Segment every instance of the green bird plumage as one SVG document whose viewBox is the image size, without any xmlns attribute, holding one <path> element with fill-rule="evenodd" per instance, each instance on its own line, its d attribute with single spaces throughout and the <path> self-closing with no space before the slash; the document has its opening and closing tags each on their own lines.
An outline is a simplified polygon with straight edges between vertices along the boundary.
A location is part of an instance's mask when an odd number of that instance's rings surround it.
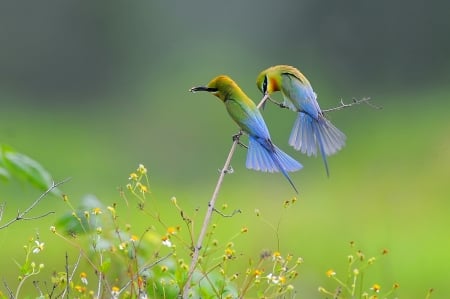
<svg viewBox="0 0 450 299">
<path fill-rule="evenodd" d="M 298 116 L 294 124 L 288 143 L 296 149 L 308 155 L 317 155 L 317 151 L 320 151 L 326 170 L 327 175 L 329 175 L 328 163 L 326 157 L 335 153 L 343 148 L 345 144 L 346 136 L 328 120 L 325 117 L 317 101 L 317 96 L 307 78 L 297 68 L 287 65 L 276 65 L 265 70 L 260 73 L 257 78 L 257 86 L 260 91 L 267 95 L 277 91 L 282 93 L 284 100 L 284 105 L 292 110 L 298 112 Z"/>
<path fill-rule="evenodd" d="M 214 78 L 205 86 L 195 87 L 191 89 L 192 92 L 201 91 L 206 91 L 211 93 L 220 99 L 224 104 L 231 118 L 237 123 L 241 130 L 249 135 L 249 143 L 246 164 L 246 168 L 268 172 L 275 172 L 280 171 L 288 180 L 297 193 L 297 190 L 287 172 L 297 171 L 302 168 L 302 165 L 282 151 L 272 143 L 268 129 L 260 112 L 254 103 L 230 77 L 222 75 Z"/>
</svg>

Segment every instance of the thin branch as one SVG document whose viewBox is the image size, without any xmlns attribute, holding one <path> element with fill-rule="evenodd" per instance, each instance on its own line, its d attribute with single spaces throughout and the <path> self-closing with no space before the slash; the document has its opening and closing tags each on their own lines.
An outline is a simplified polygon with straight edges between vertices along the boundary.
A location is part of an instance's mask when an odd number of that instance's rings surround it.
<svg viewBox="0 0 450 299">
<path fill-rule="evenodd" d="M 97 298 L 101 298 L 102 282 L 103 278 L 103 271 L 99 271 L 98 273 L 98 277 L 97 294 Z M 100 264 L 102 267 L 103 263 L 103 256 L 104 255 L 100 254 Z"/>
<path fill-rule="evenodd" d="M 183 298 L 187 299 L 193 274 L 197 265 L 200 251 L 202 247 L 204 237 L 205 237 L 207 229 L 209 225 L 214 208 L 216 200 L 224 178 L 230 165 L 232 158 L 236 148 L 239 143 L 239 138 L 234 138 L 234 140 L 227 158 L 223 168 L 220 174 L 216 187 L 214 191 L 211 199 L 208 204 L 208 207 L 200 233 L 194 250 L 186 282 L 183 288 Z"/>
<path fill-rule="evenodd" d="M 281 108 L 286 109 L 290 109 L 290 107 L 271 98 L 269 94 L 265 94 L 262 99 L 258 106 L 259 109 L 262 106 L 264 109 L 265 103 L 267 100 Z"/>
<path fill-rule="evenodd" d="M 237 214 L 241 213 L 243 212 L 239 209 L 235 209 L 231 214 L 224 214 L 224 213 L 220 211 L 215 208 L 214 207 L 214 212 L 215 212 L 225 218 L 230 218 Z"/>
<path fill-rule="evenodd" d="M 340 106 L 335 107 L 327 109 L 322 110 L 324 113 L 333 111 L 340 110 L 351 107 L 355 105 L 362 104 L 366 104 L 375 109 L 382 109 L 382 107 L 381 106 L 377 106 L 370 102 L 371 98 L 369 97 L 363 97 L 363 98 L 358 100 L 358 99 L 353 98 L 351 103 L 348 104 L 344 103 L 343 99 L 340 100 Z"/>
<path fill-rule="evenodd" d="M 68 255 L 66 251 L 66 271 L 68 276 L 67 279 L 67 286 L 61 296 L 61 298 L 64 298 L 66 296 L 66 292 L 68 297 L 69 293 L 68 287 L 70 286 L 70 282 L 72 281 L 76 271 L 78 267 L 81 260 L 82 254 L 81 250 L 80 252 L 77 259 L 77 260 L 74 265 L 71 273 L 69 277 L 68 272 Z"/>
<path fill-rule="evenodd" d="M 155 261 L 143 267 L 142 268 L 142 269 L 138 271 L 138 273 L 124 285 L 118 292 L 119 294 L 121 293 L 128 288 L 128 287 L 132 282 L 135 278 L 136 280 L 139 274 L 140 275 L 149 269 L 153 268 L 153 267 L 174 254 L 174 252 L 171 252 L 166 255 Z"/>
<path fill-rule="evenodd" d="M 22 212 L 18 212 L 17 216 L 6 223 L 4 225 L 0 226 L 0 230 L 5 228 L 17 221 L 24 220 L 29 220 L 38 219 L 46 216 L 54 212 L 50 212 L 43 215 L 37 217 L 27 218 L 23 217 L 26 215 L 39 204 L 41 200 L 49 194 L 49 193 L 60 185 L 71 179 L 69 178 L 68 178 L 61 181 L 57 183 L 53 182 L 52 181 L 52 185 L 43 193 L 26 209 Z"/>
<path fill-rule="evenodd" d="M 219 191 L 223 182 L 225 176 L 229 171 L 232 158 L 236 149 L 237 145 L 245 146 L 240 143 L 240 138 L 244 132 L 241 131 L 233 136 L 233 142 L 230 151 L 226 160 L 224 166 L 220 172 L 219 178 L 212 196 L 208 204 L 208 207 L 200 233 L 198 237 L 197 243 L 194 250 L 186 282 L 183 288 L 182 298 L 187 299 L 189 296 L 189 292 L 191 285 L 192 277 L 198 263 L 199 255 L 207 229 L 211 220 L 212 215 L 214 211 L 218 212 L 215 208 L 215 203 L 217 199 Z M 264 95 L 262 99 L 257 106 L 258 110 L 262 107 L 267 99 L 271 99 L 268 95 Z"/>
<path fill-rule="evenodd" d="M 38 292 L 39 294 L 39 298 L 46 298 L 43 295 L 42 289 L 41 289 L 39 285 L 39 281 L 35 280 L 31 283 L 33 283 L 33 285 Z"/>
<path fill-rule="evenodd" d="M 171 252 L 166 255 L 155 261 L 143 267 L 139 272 L 140 273 L 142 273 L 148 270 L 149 269 L 153 268 L 153 267 L 174 254 L 174 252 Z"/>
<path fill-rule="evenodd" d="M 9 294 L 9 298 L 12 299 L 16 298 L 14 296 L 14 295 L 13 291 L 11 289 L 5 279 L 4 277 L 3 279 L 3 283 Z"/>
<path fill-rule="evenodd" d="M 259 109 L 264 106 L 265 102 L 268 100 L 273 101 L 268 94 L 265 94 L 259 103 L 258 102 L 257 108 Z"/>
<path fill-rule="evenodd" d="M 370 102 L 371 98 L 369 97 L 364 97 L 361 99 L 357 99 L 353 98 L 351 103 L 348 104 L 344 103 L 343 99 L 340 99 L 340 105 L 336 107 L 331 108 L 322 110 L 323 113 L 335 111 L 340 110 L 351 107 L 355 105 L 364 104 L 366 104 L 372 108 L 377 109 L 382 109 L 382 107 L 381 106 L 377 106 Z M 273 99 L 267 94 L 263 96 L 262 102 L 269 101 L 281 108 L 286 109 L 290 109 L 290 107 Z M 301 110 L 297 110 L 297 112 L 305 113 L 305 111 Z"/>
<path fill-rule="evenodd" d="M 67 279 L 66 284 L 65 293 L 66 291 L 67 298 L 71 298 L 69 297 L 70 289 L 69 270 L 69 264 L 68 259 L 69 259 L 67 251 L 66 252 L 65 257 L 65 261 L 66 279 Z"/>
<path fill-rule="evenodd" d="M 27 221 L 30 220 L 35 220 L 46 217 L 47 216 L 51 214 L 53 214 L 56 212 L 52 211 L 48 211 L 50 212 L 46 212 L 46 213 L 39 216 L 29 217 L 23 217 L 20 219 L 19 220 Z"/>
</svg>

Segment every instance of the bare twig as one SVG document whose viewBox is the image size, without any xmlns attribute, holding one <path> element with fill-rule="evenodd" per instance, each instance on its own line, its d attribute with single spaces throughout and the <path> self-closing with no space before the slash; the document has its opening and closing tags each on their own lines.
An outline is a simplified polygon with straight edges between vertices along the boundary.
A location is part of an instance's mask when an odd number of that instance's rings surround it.
<svg viewBox="0 0 450 299">
<path fill-rule="evenodd" d="M 269 101 L 274 104 L 281 108 L 286 109 L 290 109 L 290 107 L 271 98 L 269 94 L 264 94 L 264 95 L 261 101 L 258 105 L 258 108 L 263 107 L 264 110 L 265 102 L 268 101 Z"/>
<path fill-rule="evenodd" d="M 206 234 L 207 229 L 209 225 L 214 208 L 217 197 L 223 181 L 225 175 L 230 165 L 232 157 L 239 142 L 239 138 L 234 138 L 234 140 L 231 148 L 223 168 L 220 174 L 216 187 L 214 191 L 211 199 L 208 204 L 208 207 L 201 230 L 196 244 L 194 250 L 189 270 L 187 279 L 183 289 L 183 298 L 187 299 L 193 274 L 197 265 L 200 251 L 202 247 L 203 240 Z"/>
<path fill-rule="evenodd" d="M 69 298 L 69 289 L 70 283 L 73 279 L 73 278 L 81 260 L 82 254 L 81 250 L 80 252 L 77 259 L 77 260 L 74 265 L 71 273 L 69 277 L 68 272 L 68 255 L 66 251 L 66 271 L 68 276 L 67 277 L 67 286 L 61 296 L 61 298 L 64 298 L 66 295 L 67 293 L 67 298 Z"/>
<path fill-rule="evenodd" d="M 235 215 L 239 213 L 243 213 L 242 212 L 240 209 L 236 209 L 230 214 L 226 214 L 220 211 L 215 208 L 214 207 L 214 211 L 218 214 L 225 218 L 229 218 L 234 216 Z"/>
<path fill-rule="evenodd" d="M 208 207 L 200 233 L 196 244 L 194 250 L 186 282 L 183 288 L 182 298 L 187 299 L 189 296 L 189 291 L 191 286 L 191 282 L 193 274 L 198 264 L 199 254 L 202 247 L 203 241 L 212 216 L 212 212 L 217 211 L 215 208 L 215 203 L 224 178 L 229 171 L 232 158 L 236 149 L 237 145 L 241 145 L 247 147 L 240 143 L 240 138 L 244 132 L 241 131 L 233 136 L 233 142 L 230 151 L 223 167 L 220 172 L 219 178 L 212 196 L 210 201 L 208 203 Z M 271 99 L 268 95 L 264 95 L 262 99 L 257 106 L 258 109 L 260 109 L 267 99 Z"/>
<path fill-rule="evenodd" d="M 362 104 L 362 103 L 366 104 L 375 109 L 382 109 L 382 107 L 381 106 L 377 106 L 370 102 L 371 98 L 369 97 L 365 97 L 363 98 L 358 100 L 358 99 L 353 98 L 351 103 L 347 104 L 341 99 L 340 102 L 340 106 L 335 107 L 327 109 L 322 110 L 324 113 L 333 111 L 340 110 L 351 107 L 355 105 Z"/>
<path fill-rule="evenodd" d="M 69 269 L 69 265 L 68 258 L 69 260 L 68 254 L 66 251 L 65 258 L 65 263 L 66 277 L 67 281 L 66 282 L 66 286 L 65 290 L 67 298 L 70 298 L 69 293 L 70 295 L 70 286 Z"/>
<path fill-rule="evenodd" d="M 103 271 L 99 271 L 98 274 L 97 294 L 97 298 L 101 298 L 102 284 L 102 280 L 104 279 L 103 275 Z M 103 256 L 100 252 L 100 265 L 103 265 Z"/>
<path fill-rule="evenodd" d="M 336 107 L 331 108 L 322 110 L 323 113 L 335 111 L 340 110 L 351 107 L 355 105 L 362 104 L 366 104 L 371 107 L 375 109 L 382 109 L 382 107 L 381 106 L 377 106 L 370 102 L 371 98 L 369 97 L 364 97 L 361 99 L 357 99 L 353 98 L 351 103 L 348 104 L 344 103 L 343 99 L 340 99 L 340 105 Z M 269 101 L 281 108 L 287 109 L 291 108 L 290 107 L 273 99 L 268 95 L 267 94 L 263 96 L 262 102 Z M 305 113 L 305 111 L 301 110 L 297 110 L 297 112 Z"/>
<path fill-rule="evenodd" d="M 35 288 L 38 292 L 40 296 L 38 297 L 42 298 L 45 298 L 43 294 L 42 290 L 39 285 L 39 281 L 36 281 L 36 280 L 32 282 Z"/>
<path fill-rule="evenodd" d="M 4 277 L 3 279 L 3 283 L 9 294 L 9 298 L 13 299 L 14 297 L 15 299 L 13 291 L 11 289 L 5 279 Z"/>
<path fill-rule="evenodd" d="M 27 221 L 28 220 L 34 220 L 38 219 L 43 218 L 51 214 L 52 214 L 56 213 L 54 211 L 51 211 L 47 212 L 39 216 L 29 217 L 23 217 L 20 219 L 19 220 Z"/>
<path fill-rule="evenodd" d="M 40 203 L 41 200 L 53 190 L 59 186 L 60 185 L 67 182 L 71 178 L 68 178 L 56 183 L 52 181 L 52 185 L 43 193 L 26 209 L 22 212 L 18 212 L 17 216 L 9 221 L 3 225 L 0 226 L 0 230 L 5 228 L 17 221 L 24 220 L 32 220 L 42 218 L 50 214 L 55 213 L 53 212 L 49 212 L 40 216 L 28 218 L 24 218 L 36 205 Z"/>
</svg>

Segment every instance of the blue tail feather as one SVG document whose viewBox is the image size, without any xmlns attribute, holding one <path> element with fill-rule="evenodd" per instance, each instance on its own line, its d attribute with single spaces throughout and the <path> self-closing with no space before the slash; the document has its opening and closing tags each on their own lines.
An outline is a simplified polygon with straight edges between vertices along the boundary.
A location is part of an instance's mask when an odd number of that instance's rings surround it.
<svg viewBox="0 0 450 299">
<path fill-rule="evenodd" d="M 337 152 L 344 147 L 346 138 L 345 134 L 344 134 L 329 121 L 322 116 L 317 119 L 312 118 L 309 114 L 300 112 L 297 117 L 289 139 L 289 144 L 296 149 L 309 156 L 313 155 L 316 156 L 319 149 L 326 169 L 327 175 L 329 175 L 328 166 L 326 156 L 329 156 Z"/>
<path fill-rule="evenodd" d="M 290 183 L 296 192 L 299 193 L 292 181 L 287 172 L 293 172 L 301 169 L 302 165 L 277 147 L 269 140 L 265 139 L 258 139 L 252 136 L 249 136 L 249 143 L 246 164 L 247 168 L 259 171 L 268 172 L 281 172 Z"/>
<path fill-rule="evenodd" d="M 326 145 L 327 147 L 328 145 L 328 140 L 324 138 L 325 133 L 322 131 L 320 126 L 313 126 L 315 136 L 316 136 L 318 144 L 319 144 L 319 148 L 321 155 L 325 168 L 327 176 L 328 178 L 329 176 L 329 169 L 327 160 L 327 156 L 324 149 Z"/>
</svg>

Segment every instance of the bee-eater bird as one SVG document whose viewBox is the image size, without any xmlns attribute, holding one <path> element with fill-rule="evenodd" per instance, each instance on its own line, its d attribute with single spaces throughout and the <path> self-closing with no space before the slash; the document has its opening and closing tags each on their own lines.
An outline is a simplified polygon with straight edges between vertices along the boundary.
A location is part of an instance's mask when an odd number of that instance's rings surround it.
<svg viewBox="0 0 450 299">
<path fill-rule="evenodd" d="M 191 92 L 204 91 L 211 93 L 217 97 L 224 103 L 229 114 L 243 132 L 247 133 L 249 137 L 248 151 L 246 161 L 246 167 L 254 170 L 266 172 L 276 172 L 280 171 L 287 179 L 297 193 L 297 189 L 287 173 L 302 169 L 302 165 L 294 159 L 285 153 L 272 143 L 268 129 L 260 112 L 254 103 L 229 76 L 222 75 L 214 78 L 205 86 L 194 87 L 190 89 Z"/>
<path fill-rule="evenodd" d="M 344 147 L 346 136 L 328 120 L 325 117 L 317 101 L 317 96 L 308 80 L 299 70 L 294 67 L 286 65 L 277 65 L 269 68 L 261 72 L 257 78 L 257 87 L 263 94 L 268 96 L 274 92 L 281 91 L 284 99 L 283 106 L 298 112 L 298 115 L 295 122 L 289 139 L 289 143 L 294 149 L 299 150 L 309 156 L 313 155 L 317 156 L 317 148 L 320 152 L 326 169 L 327 176 L 329 176 L 327 157 L 335 153 Z"/>
</svg>

